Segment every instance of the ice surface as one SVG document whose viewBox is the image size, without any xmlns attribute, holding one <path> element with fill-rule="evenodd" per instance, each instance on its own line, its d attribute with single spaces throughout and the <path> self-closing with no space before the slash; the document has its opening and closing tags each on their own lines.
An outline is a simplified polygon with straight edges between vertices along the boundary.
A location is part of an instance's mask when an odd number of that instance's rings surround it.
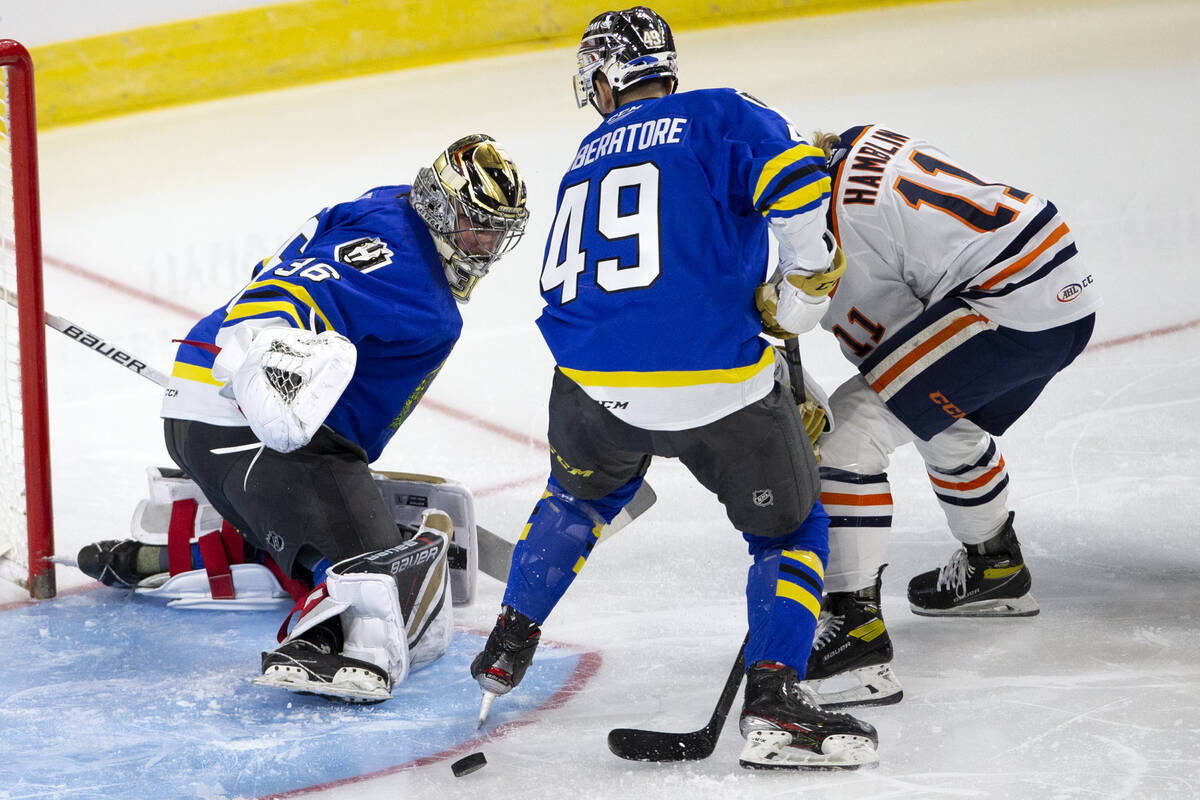
<svg viewBox="0 0 1200 800">
<path fill-rule="evenodd" d="M 545 628 L 547 638 L 603 654 L 602 668 L 571 700 L 483 747 L 490 764 L 471 776 L 455 780 L 446 761 L 314 793 L 322 797 L 768 798 L 1192 798 L 1200 796 L 1200 524 L 1200 314 L 1196 309 L 1200 223 L 1195 146 L 1200 139 L 1200 3 L 978 0 L 767 23 L 678 35 L 684 89 L 732 84 L 784 110 L 803 132 L 876 121 L 931 140 L 971 169 L 1052 198 L 1069 222 L 1106 298 L 1093 343 L 1000 443 L 1012 474 L 1011 499 L 1042 614 L 1020 620 L 936 620 L 910 615 L 903 593 L 909 576 L 943 563 L 954 547 L 914 451 L 897 452 L 890 470 L 896 513 L 883 601 L 906 699 L 897 706 L 860 712 L 881 731 L 879 769 L 853 774 L 757 774 L 736 767 L 740 738 L 731 724 L 709 761 L 668 767 L 621 762 L 607 753 L 604 735 L 616 725 L 688 731 L 704 724 L 743 634 L 746 553 L 719 506 L 677 463 L 657 461 L 649 473 L 660 500 L 642 519 L 599 548 Z M 538 312 L 537 276 L 558 180 L 595 116 L 573 108 L 569 86 L 574 53 L 561 50 L 391 74 L 146 114 L 50 132 L 41 139 L 48 307 L 164 368 L 192 319 L 221 302 L 309 213 L 375 185 L 403 181 L 453 138 L 480 129 L 502 140 L 528 176 L 533 214 L 527 239 L 481 285 L 467 309 L 464 339 L 423 402 L 385 453 L 380 468 L 448 475 L 473 489 L 481 522 L 514 539 L 546 478 L 545 405 L 552 363 L 532 323 Z M 149 464 L 165 463 L 154 386 L 49 332 L 54 486 L 60 552 L 124 532 Z M 830 336 L 805 336 L 806 366 L 831 389 L 851 372 Z M 469 628 L 490 628 L 502 587 L 481 577 L 477 603 L 457 616 Z M 97 788 L 80 785 L 61 796 L 87 796 Z M 83 580 L 63 567 L 60 585 Z M 54 715 L 77 712 L 67 697 Z M 92 274 L 131 288 L 102 286 Z"/>
</svg>

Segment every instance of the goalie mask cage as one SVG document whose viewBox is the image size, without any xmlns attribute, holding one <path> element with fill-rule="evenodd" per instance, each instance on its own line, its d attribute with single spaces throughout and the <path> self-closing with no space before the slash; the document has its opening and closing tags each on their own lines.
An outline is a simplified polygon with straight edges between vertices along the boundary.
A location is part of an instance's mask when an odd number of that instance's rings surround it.
<svg viewBox="0 0 1200 800">
<path fill-rule="evenodd" d="M 28 50 L 15 41 L 0 38 L 0 162 L 0 271 L 3 275 L 4 303 L 0 303 L 4 356 L 0 365 L 3 393 L 0 420 L 0 520 L 0 575 L 25 586 L 32 598 L 40 599 L 55 596 L 54 565 L 47 559 L 53 554 L 43 300 L 33 66 Z"/>
</svg>

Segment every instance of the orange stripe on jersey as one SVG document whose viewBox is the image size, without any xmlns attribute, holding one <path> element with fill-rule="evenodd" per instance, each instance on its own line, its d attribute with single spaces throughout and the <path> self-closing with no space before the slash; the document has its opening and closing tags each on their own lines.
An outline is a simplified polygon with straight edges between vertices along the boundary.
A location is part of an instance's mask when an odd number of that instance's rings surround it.
<svg viewBox="0 0 1200 800">
<path fill-rule="evenodd" d="M 955 491 L 968 491 L 982 487 L 991 481 L 1006 468 L 1002 456 L 997 465 L 986 473 L 972 480 L 964 482 L 953 482 L 940 479 L 929 473 L 929 479 L 936 486 Z"/>
<path fill-rule="evenodd" d="M 1064 223 L 1057 228 L 1039 245 L 1035 249 L 983 283 L 977 286 L 970 287 L 974 290 L 989 290 L 1029 265 L 1050 247 L 1058 241 L 1069 232 L 1068 226 Z"/>
<path fill-rule="evenodd" d="M 890 493 L 860 495 L 840 493 L 822 492 L 820 498 L 822 505 L 864 506 L 891 505 L 893 501 Z"/>
<path fill-rule="evenodd" d="M 988 319 L 980 314 L 970 313 L 956 317 L 942 329 L 927 338 L 906 355 L 900 359 L 874 381 L 871 385 L 876 392 L 880 392 L 891 382 L 913 364 L 919 361 L 922 357 L 959 332 L 976 323 L 988 323 Z"/>
<path fill-rule="evenodd" d="M 841 246 L 839 219 L 840 204 L 838 200 L 844 169 L 849 160 L 849 155 L 838 164 L 832 179 L 832 184 L 830 208 L 831 226 L 831 231 L 837 244 Z M 870 131 L 874 129 L 875 125 L 866 125 L 851 144 L 839 143 L 839 146 L 846 147 L 848 151 L 853 149 L 866 135 Z"/>
</svg>

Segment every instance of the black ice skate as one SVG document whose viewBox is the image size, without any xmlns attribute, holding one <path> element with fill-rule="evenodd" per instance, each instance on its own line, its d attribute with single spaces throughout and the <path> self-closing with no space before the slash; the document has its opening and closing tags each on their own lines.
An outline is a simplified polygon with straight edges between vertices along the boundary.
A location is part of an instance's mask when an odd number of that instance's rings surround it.
<svg viewBox="0 0 1200 800">
<path fill-rule="evenodd" d="M 757 662 L 748 670 L 744 704 L 740 720 L 740 731 L 747 741 L 740 755 L 740 765 L 749 769 L 855 769 L 877 763 L 877 734 L 874 727 L 847 714 L 825 711 L 818 706 L 810 691 L 799 680 L 795 670 L 777 662 Z"/>
<path fill-rule="evenodd" d="M 76 562 L 78 569 L 90 577 L 108 586 L 124 588 L 134 588 L 145 578 L 167 570 L 161 569 L 142 570 L 138 568 L 142 563 L 150 561 L 157 567 L 159 558 L 156 552 L 165 548 L 147 546 L 136 540 L 106 540 L 87 545 L 79 551 Z M 153 559 L 138 558 L 143 549 L 154 550 Z"/>
<path fill-rule="evenodd" d="M 1014 514 L 1010 512 L 1007 522 L 999 533 L 979 545 L 966 546 L 954 553 L 946 566 L 917 575 L 909 582 L 908 593 L 911 610 L 919 616 L 1033 616 L 1039 612 L 1039 605 L 1030 593 L 1031 576 L 1023 561 L 1021 551 L 1012 524 Z"/>
<path fill-rule="evenodd" d="M 477 655 L 471 666 L 471 673 L 484 691 L 496 695 L 506 694 L 519 684 L 532 661 L 534 653 L 540 640 L 540 627 L 532 620 L 509 607 L 504 606 L 482 652 Z"/>
<path fill-rule="evenodd" d="M 872 586 L 854 593 L 831 593 L 825 597 L 807 669 L 806 684 L 823 708 L 888 705 L 899 702 L 903 696 L 902 686 L 895 677 L 890 666 L 893 656 L 893 649 L 880 611 L 881 567 Z"/>
<path fill-rule="evenodd" d="M 285 689 L 299 693 L 320 695 L 330 700 L 352 704 L 374 704 L 390 699 L 390 678 L 384 670 L 372 663 L 340 655 L 340 632 L 324 626 L 319 626 L 271 651 L 262 653 L 262 675 L 251 682 L 258 685 Z"/>
</svg>

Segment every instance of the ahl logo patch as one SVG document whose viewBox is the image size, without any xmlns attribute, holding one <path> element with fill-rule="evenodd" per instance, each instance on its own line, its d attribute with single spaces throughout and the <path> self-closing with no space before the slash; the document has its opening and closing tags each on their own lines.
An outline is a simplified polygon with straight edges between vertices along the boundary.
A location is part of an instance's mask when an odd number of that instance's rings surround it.
<svg viewBox="0 0 1200 800">
<path fill-rule="evenodd" d="M 338 245 L 335 252 L 335 257 L 338 262 L 344 264 L 364 273 L 368 273 L 392 263 L 393 253 L 379 237 L 365 237 Z"/>
<path fill-rule="evenodd" d="M 1060 290 L 1057 295 L 1057 300 L 1061 303 L 1067 303 L 1076 299 L 1083 290 L 1083 287 L 1077 283 L 1071 283 Z"/>
<path fill-rule="evenodd" d="M 759 507 L 771 507 L 774 503 L 773 491 L 769 489 L 763 489 L 753 491 L 752 497 L 754 504 Z"/>
</svg>

